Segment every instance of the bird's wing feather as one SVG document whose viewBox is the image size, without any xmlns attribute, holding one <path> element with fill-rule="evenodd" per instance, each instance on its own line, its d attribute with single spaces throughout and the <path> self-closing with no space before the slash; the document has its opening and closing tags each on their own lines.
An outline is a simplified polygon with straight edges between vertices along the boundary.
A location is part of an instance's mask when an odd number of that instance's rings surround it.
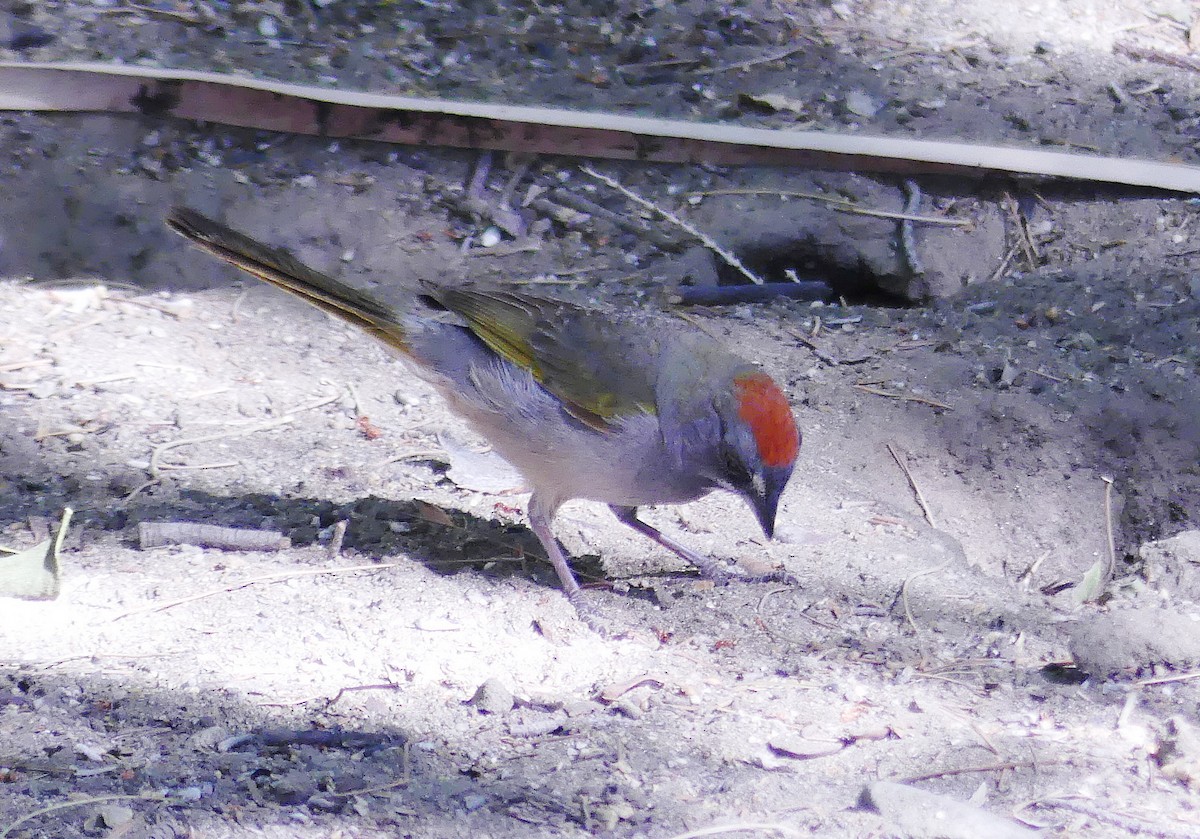
<svg viewBox="0 0 1200 839">
<path fill-rule="evenodd" d="M 568 303 L 519 293 L 493 290 L 442 288 L 432 295 L 442 305 L 464 318 L 472 331 L 497 355 L 529 372 L 545 388 L 563 402 L 567 411 L 596 430 L 605 430 L 625 416 L 656 411 L 654 383 L 648 371 L 654 366 L 643 363 L 654 350 L 655 338 L 605 315 Z"/>
</svg>

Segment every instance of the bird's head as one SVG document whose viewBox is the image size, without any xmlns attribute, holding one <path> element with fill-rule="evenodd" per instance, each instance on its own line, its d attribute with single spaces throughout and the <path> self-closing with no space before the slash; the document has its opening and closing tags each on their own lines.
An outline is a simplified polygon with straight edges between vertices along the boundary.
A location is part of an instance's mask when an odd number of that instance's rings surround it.
<svg viewBox="0 0 1200 839">
<path fill-rule="evenodd" d="M 757 370 L 739 372 L 733 376 L 729 396 L 718 404 L 721 423 L 720 459 L 716 479 L 718 484 L 744 497 L 755 512 L 765 534 L 772 537 L 780 497 L 792 473 L 802 440 L 785 395 L 771 377 Z"/>
</svg>

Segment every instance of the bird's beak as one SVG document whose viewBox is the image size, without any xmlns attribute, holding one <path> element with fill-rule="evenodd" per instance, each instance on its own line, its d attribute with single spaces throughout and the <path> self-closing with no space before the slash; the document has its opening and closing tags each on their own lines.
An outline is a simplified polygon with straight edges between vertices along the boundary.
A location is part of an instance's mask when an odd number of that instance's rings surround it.
<svg viewBox="0 0 1200 839">
<path fill-rule="evenodd" d="M 768 469 L 764 473 L 761 489 L 757 485 L 751 497 L 752 506 L 765 535 L 769 538 L 773 538 L 775 526 L 775 521 L 780 498 L 790 476 L 791 469 L 777 471 Z"/>
<path fill-rule="evenodd" d="M 767 496 L 759 496 L 754 499 L 753 508 L 765 535 L 769 538 L 773 538 L 778 502 L 778 494 L 774 498 Z"/>
</svg>

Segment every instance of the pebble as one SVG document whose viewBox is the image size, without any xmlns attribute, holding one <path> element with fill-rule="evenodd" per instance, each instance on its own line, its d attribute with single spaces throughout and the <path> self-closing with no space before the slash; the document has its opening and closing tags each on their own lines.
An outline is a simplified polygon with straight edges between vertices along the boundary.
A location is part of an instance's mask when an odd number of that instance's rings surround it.
<svg viewBox="0 0 1200 839">
<path fill-rule="evenodd" d="M 500 243 L 502 239 L 501 231 L 496 226 L 491 226 L 484 230 L 480 236 L 479 242 L 482 247 L 487 248 L 493 247 Z"/>
<path fill-rule="evenodd" d="M 133 820 L 135 814 L 132 808 L 118 805 L 108 805 L 99 807 L 99 816 L 106 827 L 113 829 L 119 828 L 126 825 Z"/>
<path fill-rule="evenodd" d="M 470 701 L 481 713 L 494 714 L 503 714 L 511 711 L 515 703 L 514 694 L 498 678 L 491 678 L 481 684 Z"/>
</svg>

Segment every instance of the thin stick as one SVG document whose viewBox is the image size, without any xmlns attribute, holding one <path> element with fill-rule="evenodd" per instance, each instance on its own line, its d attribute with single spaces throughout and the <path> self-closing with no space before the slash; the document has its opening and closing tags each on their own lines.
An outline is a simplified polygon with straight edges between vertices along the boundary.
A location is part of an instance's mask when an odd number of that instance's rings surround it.
<svg viewBox="0 0 1200 839">
<path fill-rule="evenodd" d="M 762 64 L 777 61 L 809 48 L 811 45 L 807 43 L 796 45 L 778 51 L 754 58 L 742 61 L 694 71 L 692 75 L 702 76 L 743 69 Z"/>
<path fill-rule="evenodd" d="M 189 471 L 233 468 L 241 465 L 240 461 L 225 461 L 201 464 L 161 464 L 160 469 L 163 471 Z"/>
<path fill-rule="evenodd" d="M 984 692 L 977 687 L 961 680 L 952 678 L 944 675 L 932 673 L 919 673 L 914 673 L 914 677 L 940 681 L 964 688 L 982 696 Z M 939 569 L 929 569 L 935 571 Z"/>
<path fill-rule="evenodd" d="M 676 305 L 703 305 L 708 306 L 766 302 L 778 299 L 808 301 L 828 299 L 834 292 L 827 282 L 819 280 L 797 280 L 788 282 L 767 282 L 760 285 L 741 284 L 725 286 L 685 286 L 675 289 L 668 296 L 669 302 Z"/>
<path fill-rule="evenodd" d="M 830 366 L 836 366 L 841 363 L 840 359 L 825 350 L 813 340 L 798 330 L 789 330 L 790 334 L 798 341 L 811 350 L 815 357 Z"/>
<path fill-rule="evenodd" d="M 1177 674 L 1172 676 L 1152 678 L 1145 679 L 1135 682 L 1136 685 L 1142 686 L 1146 686 L 1187 681 L 1195 679 L 1200 679 L 1200 671 L 1188 672 L 1190 673 Z"/>
<path fill-rule="evenodd" d="M 152 17 L 157 17 L 190 25 L 204 25 L 205 21 L 195 16 L 179 12 L 131 3 L 127 6 L 118 8 L 100 10 L 100 14 L 107 15 L 144 15 Z"/>
<path fill-rule="evenodd" d="M 336 797 L 348 797 L 356 795 L 369 795 L 408 785 L 411 781 L 411 767 L 410 742 L 405 742 L 401 751 L 402 770 L 400 780 L 384 785 L 359 789 L 348 790 L 343 792 L 336 792 L 330 793 Z"/>
<path fill-rule="evenodd" d="M 952 768 L 933 771 L 896 780 L 897 783 L 909 784 L 938 778 L 956 776 L 966 774 L 1000 771 L 1007 771 L 1024 768 L 1039 768 L 1043 766 L 1058 765 L 1065 764 L 1066 760 L 1048 760 L 1046 761 L 1012 761 L 993 764 Z"/>
<path fill-rule="evenodd" d="M 1014 243 L 1007 252 L 996 269 L 989 278 L 989 282 L 993 283 L 1000 278 L 1009 267 L 1019 248 L 1019 245 Z"/>
<path fill-rule="evenodd" d="M 1031 369 L 1030 372 L 1054 382 L 1061 384 L 1067 382 L 1067 379 L 1062 378 L 1038 369 Z"/>
<path fill-rule="evenodd" d="M 0 831 L 0 839 L 5 839 L 19 826 L 37 817 L 61 810 L 111 801 L 126 800 L 165 801 L 167 796 L 157 793 L 142 793 L 140 794 L 116 794 L 78 799 L 49 806 L 36 810 L 16 820 Z"/>
<path fill-rule="evenodd" d="M 730 195 L 773 195 L 817 201 L 828 205 L 836 211 L 882 218 L 926 224 L 963 227 L 970 227 L 975 223 L 970 220 L 922 215 L 905 212 L 895 212 L 862 207 L 849 200 L 808 192 L 783 190 L 746 188 L 744 189 L 725 189 L 689 192 L 688 195 L 705 196 Z"/>
<path fill-rule="evenodd" d="M 752 272 L 731 252 L 725 249 L 706 234 L 669 211 L 656 205 L 630 190 L 611 177 L 602 174 L 585 165 L 580 165 L 581 171 L 591 177 L 604 183 L 637 204 L 658 214 L 695 238 L 719 256 L 729 265 L 755 284 L 762 284 L 763 280 Z"/>
<path fill-rule="evenodd" d="M 388 683 L 350 686 L 340 688 L 335 696 L 331 698 L 326 695 L 319 695 L 290 702 L 284 702 L 262 703 L 260 707 L 268 707 L 291 708 L 317 701 L 324 701 L 326 709 L 337 703 L 347 693 L 372 690 L 399 690 L 399 685 L 393 682 Z"/>
<path fill-rule="evenodd" d="M 565 189 L 554 189 L 551 194 L 553 201 L 581 213 L 598 218 L 646 238 L 662 250 L 675 250 L 679 248 L 679 241 L 666 233 L 610 210 L 583 196 L 578 195 Z"/>
<path fill-rule="evenodd" d="M 162 455 L 169 450 L 189 445 L 206 443 L 234 437 L 238 437 L 273 429 L 293 422 L 295 417 L 285 416 L 277 419 L 247 428 L 239 429 L 191 438 L 184 438 L 155 446 L 152 452 L 148 472 L 154 478 L 160 478 L 163 470 L 187 468 L 182 466 L 163 465 L 161 461 Z"/>
<path fill-rule="evenodd" d="M 855 384 L 853 387 L 867 393 L 909 402 L 914 402 L 945 410 L 952 410 L 951 406 L 931 399 L 888 391 L 867 385 Z"/>
<path fill-rule="evenodd" d="M 946 568 L 950 564 L 950 560 L 947 560 L 937 566 L 919 571 L 909 576 L 903 581 L 900 593 L 905 615 L 907 621 L 915 632 L 919 632 L 919 628 L 914 618 L 910 609 L 908 597 L 908 590 L 911 583 L 918 578 L 939 572 Z M 932 674 L 924 674 L 931 678 L 940 678 Z"/>
<path fill-rule="evenodd" d="M 121 304 L 127 304 L 141 307 L 167 315 L 176 319 L 181 319 L 185 317 L 181 310 L 173 309 L 169 306 L 151 301 L 128 297 L 118 297 L 114 295 L 109 295 L 105 299 Z"/>
<path fill-rule="evenodd" d="M 920 488 L 910 470 L 906 462 L 889 442 L 886 447 L 905 476 L 928 523 L 932 527 L 937 527 L 934 521 L 928 504 Z"/>
<path fill-rule="evenodd" d="M 270 583 L 305 577 L 336 574 L 359 571 L 376 570 L 398 567 L 403 563 L 373 563 L 361 565 L 333 568 L 311 569 L 299 571 L 280 572 L 247 579 L 232 585 L 207 591 L 161 604 L 128 611 L 113 618 L 111 622 L 116 622 L 131 616 L 160 612 L 182 605 L 217 595 L 229 593 L 261 583 Z"/>
<path fill-rule="evenodd" d="M 1167 65 L 1200 73 L 1200 59 L 1176 53 L 1162 51 L 1127 41 L 1123 40 L 1113 44 L 1113 51 L 1120 53 L 1136 60 L 1143 60 Z"/>
</svg>

